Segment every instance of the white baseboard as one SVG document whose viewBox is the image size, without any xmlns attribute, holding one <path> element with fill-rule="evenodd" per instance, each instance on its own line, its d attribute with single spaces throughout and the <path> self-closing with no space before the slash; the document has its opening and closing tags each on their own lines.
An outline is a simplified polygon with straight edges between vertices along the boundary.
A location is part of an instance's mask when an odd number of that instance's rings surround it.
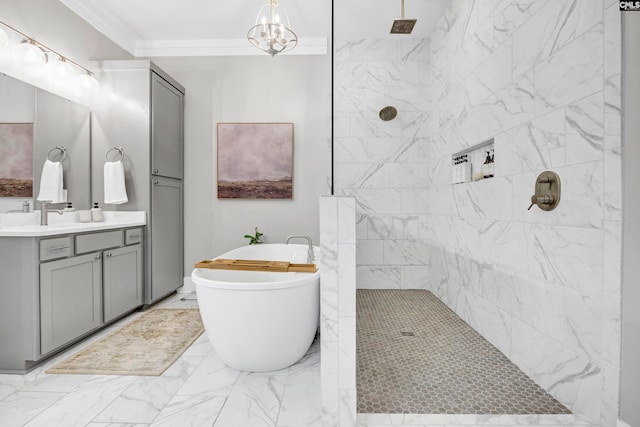
<svg viewBox="0 0 640 427">
<path fill-rule="evenodd" d="M 617 422 L 617 427 L 631 427 L 631 426 L 623 421 L 618 419 Z"/>
<path fill-rule="evenodd" d="M 195 285 L 192 281 L 190 276 L 185 276 L 183 279 L 183 286 L 177 289 L 177 292 L 181 294 L 184 293 L 188 293 L 195 292 Z"/>
</svg>

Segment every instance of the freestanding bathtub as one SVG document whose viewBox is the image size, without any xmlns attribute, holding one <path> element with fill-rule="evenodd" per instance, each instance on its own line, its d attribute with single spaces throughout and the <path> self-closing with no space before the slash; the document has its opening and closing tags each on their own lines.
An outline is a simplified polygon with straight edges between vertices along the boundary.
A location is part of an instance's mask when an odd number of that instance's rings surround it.
<svg viewBox="0 0 640 427">
<path fill-rule="evenodd" d="M 228 366 L 241 371 L 263 372 L 283 369 L 297 362 L 308 350 L 316 334 L 319 320 L 319 291 L 320 273 L 242 271 L 195 268 L 191 276 L 196 288 L 197 298 L 204 326 L 211 344 L 219 357 Z M 280 261 L 289 261 L 293 263 L 306 263 L 308 245 L 290 244 L 260 244 L 241 247 L 222 254 L 217 258 Z M 313 248 L 316 255 L 315 263 L 319 265 L 318 248 Z"/>
</svg>

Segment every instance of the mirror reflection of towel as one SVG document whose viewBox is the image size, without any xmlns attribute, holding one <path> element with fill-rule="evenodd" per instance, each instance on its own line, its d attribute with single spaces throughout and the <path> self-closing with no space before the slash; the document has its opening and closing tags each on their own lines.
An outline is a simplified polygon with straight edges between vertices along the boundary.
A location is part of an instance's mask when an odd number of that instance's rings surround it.
<svg viewBox="0 0 640 427">
<path fill-rule="evenodd" d="M 39 194 L 36 200 L 43 201 L 50 201 L 54 203 L 64 202 L 63 185 L 63 172 L 62 163 L 58 162 L 53 162 L 47 159 L 43 166 L 41 177 Z"/>
<path fill-rule="evenodd" d="M 120 204 L 127 203 L 128 199 L 126 191 L 125 182 L 124 169 L 122 161 L 117 161 L 113 162 L 106 162 L 104 166 L 104 204 Z"/>
</svg>

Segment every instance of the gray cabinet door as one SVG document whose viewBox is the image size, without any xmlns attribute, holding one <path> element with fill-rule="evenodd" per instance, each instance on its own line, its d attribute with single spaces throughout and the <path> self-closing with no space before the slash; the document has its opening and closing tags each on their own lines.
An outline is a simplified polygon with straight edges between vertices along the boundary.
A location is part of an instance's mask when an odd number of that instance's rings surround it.
<svg viewBox="0 0 640 427">
<path fill-rule="evenodd" d="M 152 92 L 151 97 L 151 153 L 152 157 L 151 168 L 151 173 L 155 175 L 181 179 L 183 175 L 182 141 L 183 137 L 183 94 L 159 76 L 152 72 L 151 77 Z"/>
<path fill-rule="evenodd" d="M 101 280 L 102 264 L 100 254 L 89 254 L 81 256 L 40 264 L 40 297 L 41 315 L 40 319 L 41 333 L 41 354 L 45 354 L 68 343 L 101 325 Z"/>
<path fill-rule="evenodd" d="M 152 182 L 150 221 L 149 228 L 150 252 L 150 277 L 148 281 L 151 289 L 146 289 L 145 303 L 150 303 L 174 291 L 182 285 L 183 245 L 183 231 L 182 182 L 176 180 L 153 177 Z"/>
<path fill-rule="evenodd" d="M 108 322 L 142 305 L 142 266 L 143 268 L 141 244 L 105 251 L 103 254 L 103 261 L 104 321 Z"/>
</svg>

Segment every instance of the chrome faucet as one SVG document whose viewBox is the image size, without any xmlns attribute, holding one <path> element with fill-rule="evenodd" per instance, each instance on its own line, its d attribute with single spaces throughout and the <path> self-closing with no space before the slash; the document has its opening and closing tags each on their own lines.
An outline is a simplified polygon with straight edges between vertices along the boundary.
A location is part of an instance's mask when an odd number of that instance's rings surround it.
<svg viewBox="0 0 640 427">
<path fill-rule="evenodd" d="M 48 205 L 51 201 L 45 200 L 47 201 L 41 201 L 41 215 L 40 226 L 44 226 L 48 225 L 48 213 L 51 212 L 57 212 L 60 216 L 61 214 L 62 216 L 63 212 L 62 210 L 48 209 Z"/>
<path fill-rule="evenodd" d="M 301 238 L 306 239 L 308 244 L 307 263 L 310 264 L 315 262 L 315 257 L 311 237 L 307 235 L 289 235 L 291 236 L 287 237 L 286 241 L 287 245 L 291 239 L 297 238 Z"/>
</svg>

